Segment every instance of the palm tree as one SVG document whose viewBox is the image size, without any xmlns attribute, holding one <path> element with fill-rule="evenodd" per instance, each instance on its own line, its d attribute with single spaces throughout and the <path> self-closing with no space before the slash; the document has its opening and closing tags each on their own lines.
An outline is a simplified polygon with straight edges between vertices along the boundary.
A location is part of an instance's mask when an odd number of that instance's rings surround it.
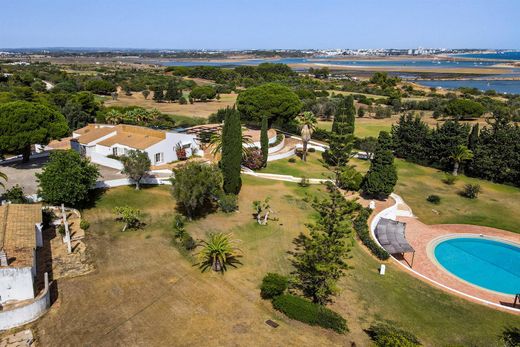
<svg viewBox="0 0 520 347">
<path fill-rule="evenodd" d="M 303 161 L 306 161 L 307 151 L 307 147 L 315 128 L 317 122 L 316 118 L 312 112 L 307 111 L 298 117 L 298 121 L 300 128 L 303 145 L 303 152 L 302 157 Z"/>
<path fill-rule="evenodd" d="M 216 233 L 218 234 L 210 234 L 208 241 L 203 240 L 199 242 L 198 246 L 203 247 L 201 251 L 197 255 L 200 262 L 198 263 L 199 267 L 203 272 L 210 268 L 214 271 L 224 273 L 227 269 L 227 265 L 236 267 L 236 264 L 241 264 L 237 258 L 241 256 L 237 255 L 239 249 L 233 245 L 237 242 L 234 240 L 230 240 L 230 234 Z"/>
<path fill-rule="evenodd" d="M 450 157 L 454 162 L 454 167 L 452 172 L 453 176 L 457 176 L 458 174 L 459 167 L 461 162 L 472 159 L 473 157 L 473 152 L 466 147 L 468 146 L 462 145 L 458 145 L 454 150 Z"/>
<path fill-rule="evenodd" d="M 119 124 L 122 122 L 123 118 L 123 117 L 122 113 L 114 109 L 113 109 L 106 113 L 105 118 L 106 122 L 109 124 Z"/>
<path fill-rule="evenodd" d="M 6 181 L 8 180 L 7 175 L 5 173 L 1 172 L 0 173 L 0 179 Z M 0 187 L 5 188 L 5 186 L 4 182 L 0 182 Z"/>
<path fill-rule="evenodd" d="M 213 147 L 212 151 L 210 152 L 215 156 L 222 151 L 222 132 L 218 133 L 213 133 L 211 136 L 210 143 Z M 252 148 L 252 144 L 253 142 L 251 136 L 242 134 L 242 154 L 243 156 L 247 156 L 250 152 Z"/>
</svg>

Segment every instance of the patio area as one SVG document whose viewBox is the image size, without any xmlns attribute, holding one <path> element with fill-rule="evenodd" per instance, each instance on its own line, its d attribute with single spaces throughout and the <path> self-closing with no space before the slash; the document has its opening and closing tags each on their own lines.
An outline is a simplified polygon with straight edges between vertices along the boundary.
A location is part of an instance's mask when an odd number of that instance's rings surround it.
<svg viewBox="0 0 520 347">
<path fill-rule="evenodd" d="M 478 298 L 501 306 L 491 305 L 494 307 L 512 307 L 514 300 L 514 295 L 507 295 L 485 289 L 469 283 L 462 280 L 448 272 L 444 269 L 433 259 L 431 242 L 439 238 L 450 235 L 483 235 L 517 243 L 520 243 L 520 235 L 510 232 L 494 228 L 472 225 L 453 224 L 433 225 L 427 225 L 423 223 L 415 217 L 398 217 L 397 220 L 406 224 L 406 239 L 415 250 L 415 257 L 412 270 L 430 279 L 435 281 L 440 284 L 431 283 L 439 287 L 444 290 L 449 290 L 445 286 L 450 288 L 449 292 L 473 301 L 481 303 L 485 303 Z M 396 259 L 409 268 L 411 254 L 407 254 L 404 258 L 395 254 Z M 517 304 L 518 313 L 516 314 L 520 314 L 520 308 Z M 416 274 L 413 275 L 420 277 Z"/>
</svg>

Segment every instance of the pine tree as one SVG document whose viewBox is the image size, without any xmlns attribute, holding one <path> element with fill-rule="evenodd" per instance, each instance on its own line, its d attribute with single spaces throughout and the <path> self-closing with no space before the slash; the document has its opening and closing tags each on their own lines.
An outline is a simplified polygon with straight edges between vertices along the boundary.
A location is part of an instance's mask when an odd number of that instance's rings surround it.
<svg viewBox="0 0 520 347">
<path fill-rule="evenodd" d="M 331 297 L 338 292 L 337 281 L 343 276 L 348 268 L 346 261 L 350 249 L 347 241 L 352 232 L 351 222 L 354 212 L 359 209 L 359 205 L 354 201 L 345 199 L 334 186 L 329 186 L 330 198 L 312 204 L 319 216 L 314 224 L 307 225 L 310 231 L 309 236 L 301 236 L 299 240 L 299 248 L 293 255 L 292 262 L 295 268 L 296 286 L 307 297 L 315 303 L 323 305 L 331 301 Z"/>
<path fill-rule="evenodd" d="M 397 171 L 394 162 L 394 157 L 392 151 L 392 143 L 390 135 L 387 132 L 381 131 L 378 138 L 378 142 L 374 153 L 374 157 L 371 163 L 369 170 L 365 176 L 361 185 L 364 194 L 379 198 L 386 198 L 391 194 L 397 182 Z"/>
<path fill-rule="evenodd" d="M 264 168 L 267 164 L 268 156 L 269 145 L 268 138 L 268 118 L 266 117 L 262 117 L 261 128 L 261 136 L 260 138 L 262 157 Z"/>
<path fill-rule="evenodd" d="M 353 148 L 354 139 L 355 117 L 356 112 L 355 109 L 352 96 L 349 95 L 343 99 L 334 118 L 329 143 L 329 149 L 323 155 L 324 159 L 328 164 L 336 166 L 342 166 L 346 164 L 350 158 L 351 152 Z"/>
<path fill-rule="evenodd" d="M 222 131 L 222 149 L 221 168 L 223 175 L 223 189 L 226 194 L 238 194 L 240 191 L 242 183 L 240 178 L 242 155 L 242 130 L 240 120 L 240 113 L 233 107 L 232 109 L 228 107 L 225 110 L 225 116 L 224 125 Z"/>
<path fill-rule="evenodd" d="M 479 131 L 479 124 L 477 123 L 475 124 L 474 124 L 471 130 L 468 140 L 468 145 L 467 147 L 472 151 L 474 151 L 476 148 L 478 143 Z"/>
<path fill-rule="evenodd" d="M 154 88 L 153 100 L 157 102 L 162 102 L 164 99 L 164 94 L 163 90 L 161 86 L 158 86 Z"/>
<path fill-rule="evenodd" d="M 176 81 L 172 79 L 168 83 L 164 99 L 170 101 L 177 101 L 182 96 L 182 92 L 178 87 Z"/>
</svg>

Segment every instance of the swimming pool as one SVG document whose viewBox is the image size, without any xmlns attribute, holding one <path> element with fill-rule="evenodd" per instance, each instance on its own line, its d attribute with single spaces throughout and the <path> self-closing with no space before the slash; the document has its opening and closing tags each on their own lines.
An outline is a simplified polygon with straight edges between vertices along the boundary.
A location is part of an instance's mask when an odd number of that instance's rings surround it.
<svg viewBox="0 0 520 347">
<path fill-rule="evenodd" d="M 515 244 L 478 236 L 476 237 L 454 237 L 442 240 L 434 246 L 433 253 L 436 260 L 445 270 L 465 281 L 483 288 L 494 291 L 507 294 L 520 294 L 520 246 Z"/>
</svg>

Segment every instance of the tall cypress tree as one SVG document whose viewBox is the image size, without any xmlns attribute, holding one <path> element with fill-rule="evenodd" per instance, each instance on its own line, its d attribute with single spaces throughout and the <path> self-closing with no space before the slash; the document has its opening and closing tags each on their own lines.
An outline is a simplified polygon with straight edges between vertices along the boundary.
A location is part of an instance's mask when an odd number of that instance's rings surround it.
<svg viewBox="0 0 520 347">
<path fill-rule="evenodd" d="M 385 198 L 391 194 L 397 182 L 397 171 L 394 162 L 394 157 L 392 151 L 392 141 L 389 132 L 381 131 L 378 138 L 378 142 L 374 153 L 374 157 L 371 163 L 369 170 L 362 181 L 361 188 L 366 195 L 381 198 Z"/>
<path fill-rule="evenodd" d="M 354 141 L 355 117 L 356 112 L 353 101 L 353 97 L 349 95 L 343 99 L 334 118 L 329 143 L 329 149 L 323 155 L 326 162 L 331 165 L 338 166 L 343 166 L 348 162 L 353 146 Z"/>
<path fill-rule="evenodd" d="M 162 102 L 164 99 L 164 95 L 163 90 L 161 86 L 156 86 L 154 89 L 153 100 L 157 102 Z"/>
<path fill-rule="evenodd" d="M 261 129 L 261 135 L 260 139 L 262 156 L 264 168 L 267 164 L 269 146 L 268 137 L 268 118 L 264 116 L 263 118 L 262 116 Z"/>
<path fill-rule="evenodd" d="M 478 143 L 479 131 L 479 123 L 475 123 L 477 124 L 474 124 L 471 130 L 468 140 L 468 149 L 472 150 L 473 152 L 476 148 Z"/>
<path fill-rule="evenodd" d="M 242 183 L 240 178 L 242 155 L 242 130 L 240 120 L 240 113 L 233 107 L 232 109 L 228 107 L 225 111 L 224 125 L 222 131 L 222 151 L 221 168 L 223 175 L 223 190 L 228 194 L 237 194 L 240 192 Z"/>
</svg>

